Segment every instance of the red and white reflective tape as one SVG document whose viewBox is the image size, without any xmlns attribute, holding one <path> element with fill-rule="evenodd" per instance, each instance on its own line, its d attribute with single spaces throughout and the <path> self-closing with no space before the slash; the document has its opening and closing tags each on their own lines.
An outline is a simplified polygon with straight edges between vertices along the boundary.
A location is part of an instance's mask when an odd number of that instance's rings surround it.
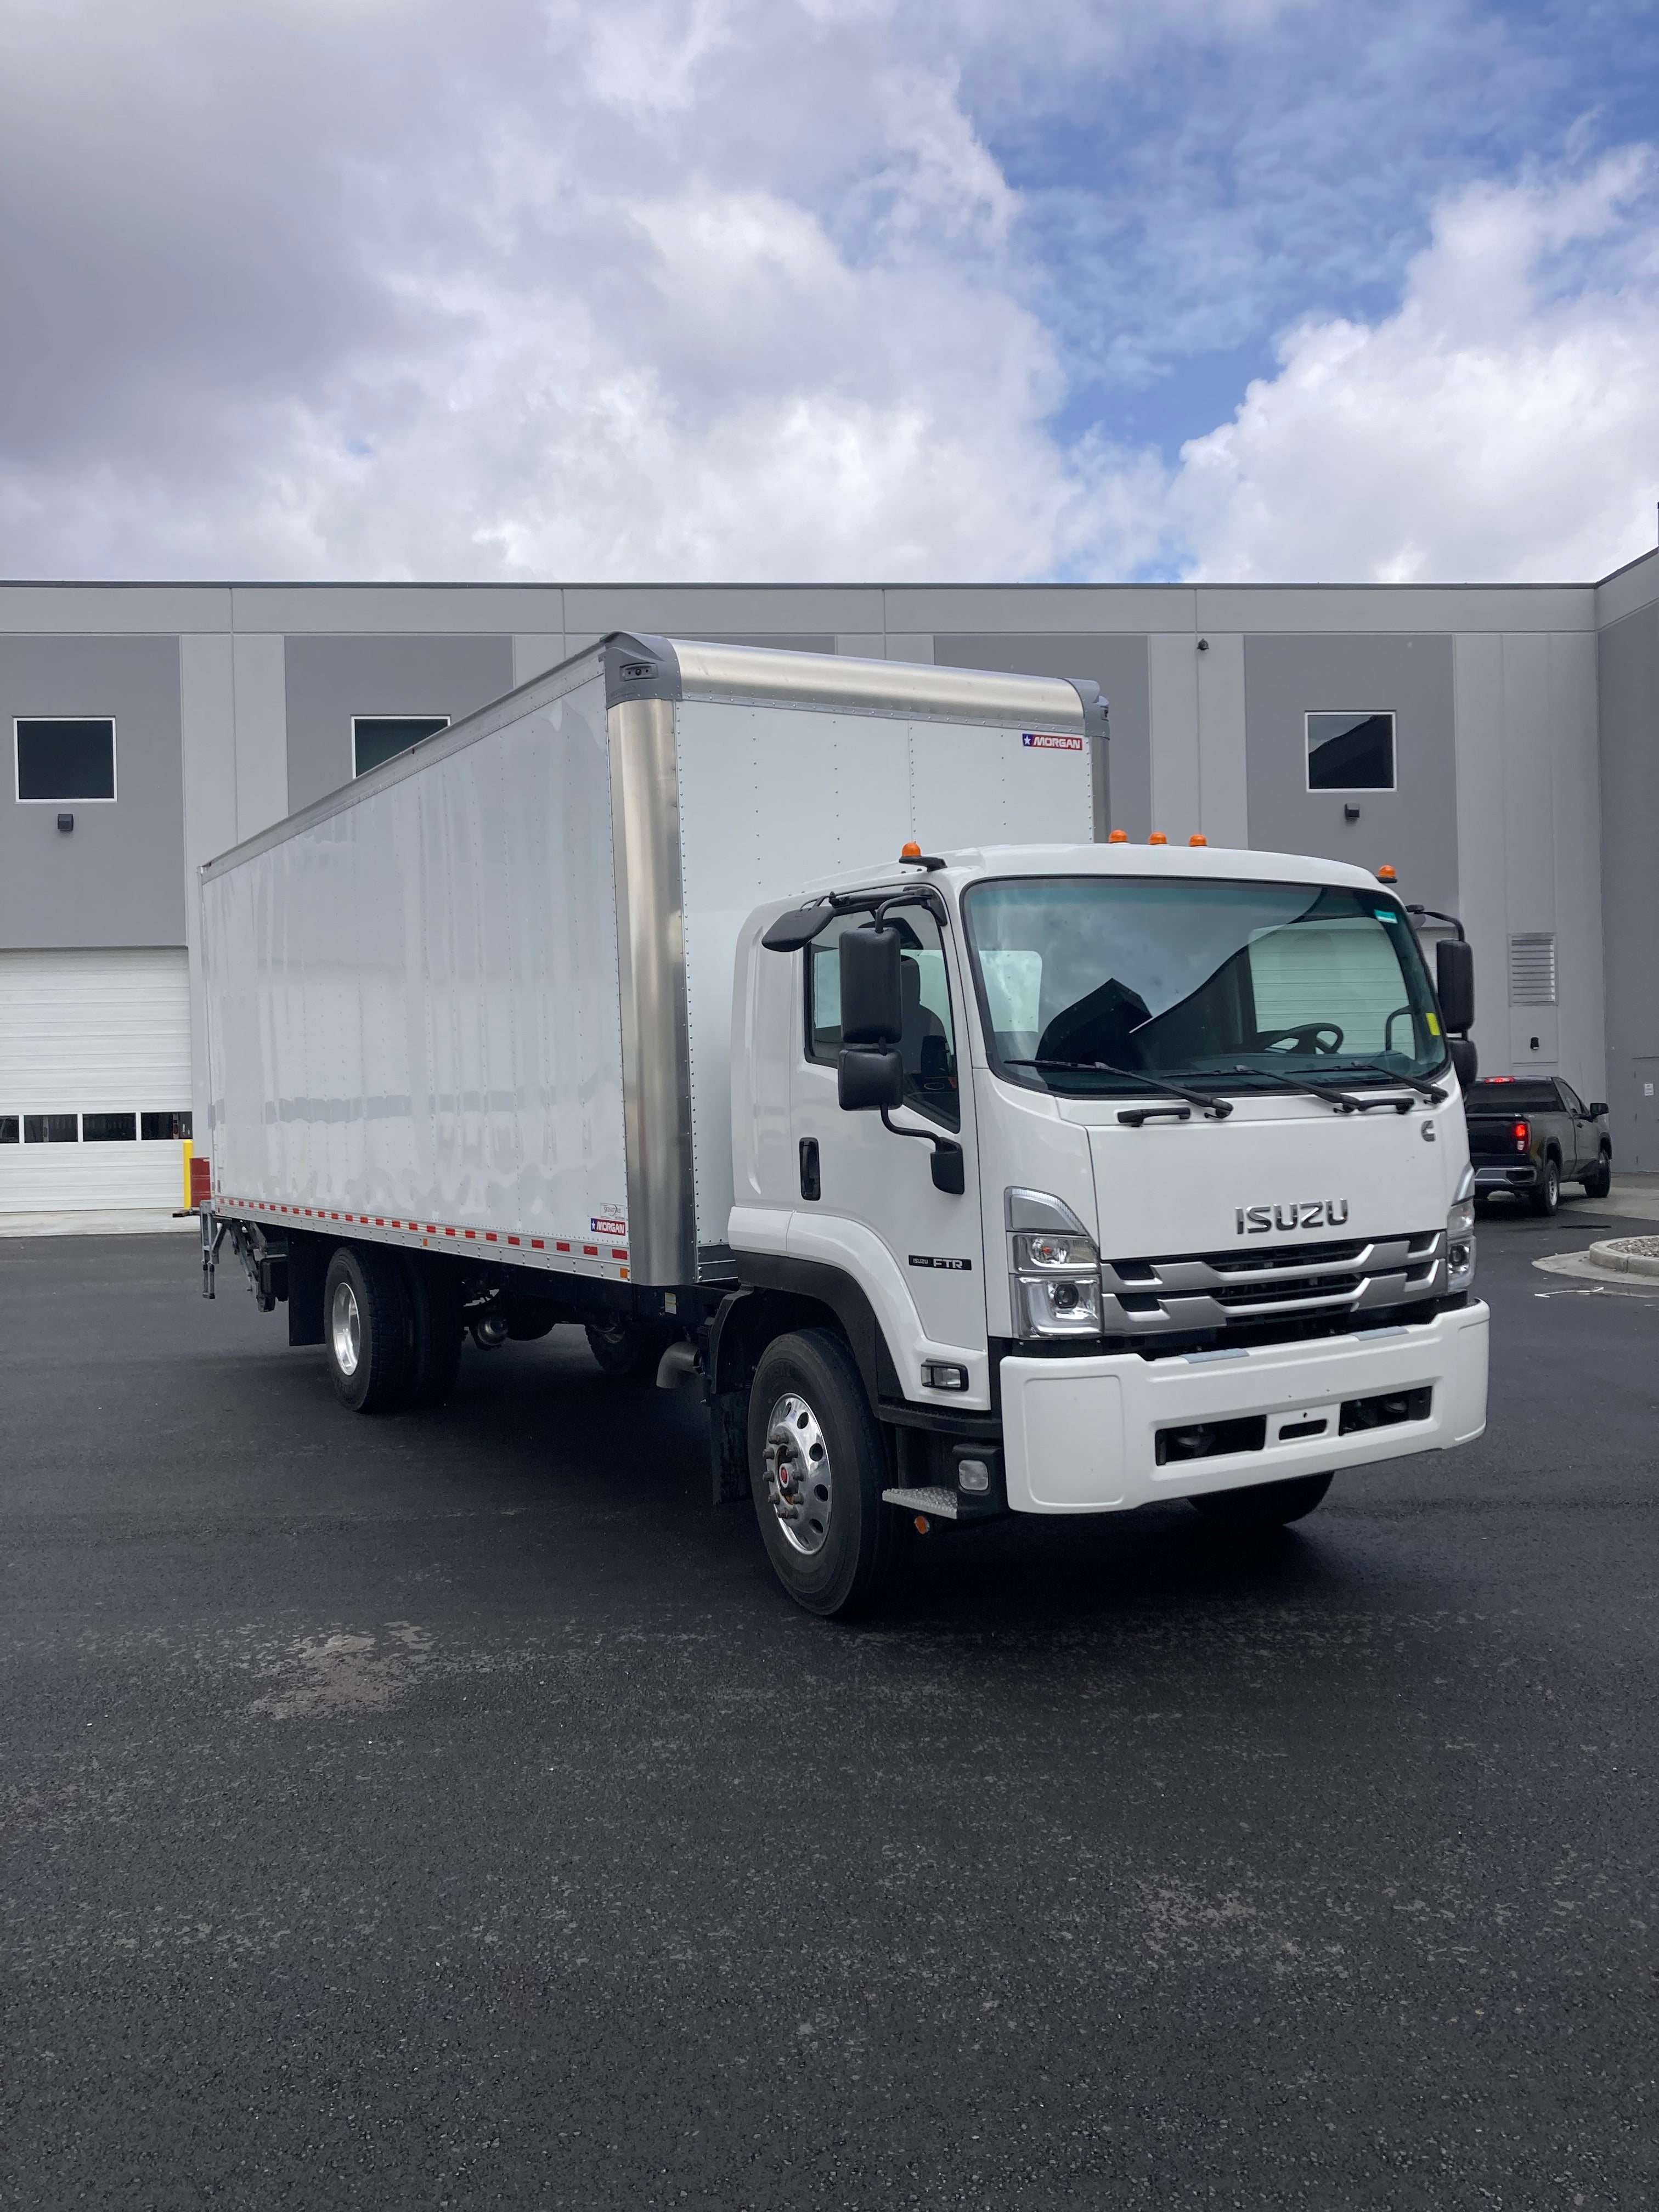
<svg viewBox="0 0 1659 2212">
<path fill-rule="evenodd" d="M 599 1273 L 626 1281 L 629 1276 L 627 1246 L 581 1239 L 545 1237 L 421 1220 L 218 1195 L 212 1201 L 215 1212 L 222 1215 L 252 1215 L 352 1226 L 379 1233 L 369 1240 L 401 1243 L 417 1238 L 423 1248 L 437 1241 L 494 1245 L 521 1252 L 528 1263 L 556 1267 L 562 1258 L 572 1262 L 572 1271 L 592 1272 L 595 1262 Z M 543 1255 L 538 1261 L 528 1260 L 531 1254 Z"/>
</svg>

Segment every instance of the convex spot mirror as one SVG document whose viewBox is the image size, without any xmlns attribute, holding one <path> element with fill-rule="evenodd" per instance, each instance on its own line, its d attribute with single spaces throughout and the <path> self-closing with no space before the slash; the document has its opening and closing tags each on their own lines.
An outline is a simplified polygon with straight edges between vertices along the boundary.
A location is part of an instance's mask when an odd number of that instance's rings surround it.
<svg viewBox="0 0 1659 2212">
<path fill-rule="evenodd" d="M 892 1109 L 903 1102 L 904 1071 L 902 1056 L 896 1049 L 866 1048 L 842 1049 L 837 1062 L 838 1103 L 842 1110 L 866 1111 Z"/>
<path fill-rule="evenodd" d="M 896 928 L 866 926 L 846 932 L 838 943 L 842 1040 L 845 1046 L 887 1047 L 898 1043 L 903 1030 L 903 1006 L 901 977 L 901 934 Z"/>
<path fill-rule="evenodd" d="M 1461 1088 L 1467 1095 L 1478 1079 L 1478 1054 L 1474 1042 L 1466 1037 L 1452 1037 L 1448 1040 L 1448 1051 Z"/>
<path fill-rule="evenodd" d="M 1436 947 L 1437 988 L 1443 1022 L 1449 1036 L 1464 1034 L 1473 1026 L 1474 1017 L 1474 962 L 1473 947 L 1463 939 L 1442 939 Z"/>
</svg>

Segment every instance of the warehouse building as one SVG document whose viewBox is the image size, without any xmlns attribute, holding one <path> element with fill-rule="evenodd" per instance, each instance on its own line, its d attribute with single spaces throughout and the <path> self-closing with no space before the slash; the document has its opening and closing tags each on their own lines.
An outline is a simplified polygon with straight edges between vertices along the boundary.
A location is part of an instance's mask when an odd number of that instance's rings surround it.
<svg viewBox="0 0 1659 2212">
<path fill-rule="evenodd" d="M 60 585 L 0 586 L 0 726 L 13 757 L 0 817 L 0 1211 L 177 1205 L 203 1089 L 199 1022 L 192 1018 L 193 872 L 204 861 L 615 629 L 1096 679 L 1111 702 L 1111 819 L 1137 841 L 1152 833 L 1395 866 L 1406 898 L 1462 918 L 1476 948 L 1480 1054 L 1486 1072 L 1557 1073 L 1588 1098 L 1608 1097 L 1620 1165 L 1659 1169 L 1659 551 L 1595 584 L 1489 586 Z"/>
</svg>

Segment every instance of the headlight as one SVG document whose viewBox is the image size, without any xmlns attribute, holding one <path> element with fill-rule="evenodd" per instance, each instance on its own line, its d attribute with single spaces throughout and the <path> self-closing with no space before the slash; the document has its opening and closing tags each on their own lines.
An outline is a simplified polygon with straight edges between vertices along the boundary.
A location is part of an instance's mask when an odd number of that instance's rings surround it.
<svg viewBox="0 0 1659 2212">
<path fill-rule="evenodd" d="M 1049 1194 L 1010 1188 L 1006 1200 L 1013 1324 L 1021 1338 L 1093 1337 L 1102 1333 L 1102 1297 L 1097 1244 L 1070 1208 Z"/>
<path fill-rule="evenodd" d="M 1474 1279 L 1476 1260 L 1476 1241 L 1474 1232 L 1474 1206 L 1471 1199 L 1462 1199 L 1452 1206 L 1448 1214 L 1446 1231 L 1447 1286 L 1449 1292 L 1468 1290 Z"/>
</svg>

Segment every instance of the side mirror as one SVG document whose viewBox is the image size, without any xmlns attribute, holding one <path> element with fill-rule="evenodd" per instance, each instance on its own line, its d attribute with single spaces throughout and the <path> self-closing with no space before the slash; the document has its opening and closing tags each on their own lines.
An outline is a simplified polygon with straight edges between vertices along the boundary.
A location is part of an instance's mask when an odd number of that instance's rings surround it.
<svg viewBox="0 0 1659 2212">
<path fill-rule="evenodd" d="M 844 1049 L 839 1055 L 837 1066 L 838 1104 L 842 1110 L 857 1111 L 890 1109 L 902 1103 L 905 1073 L 901 1054 L 892 1049 Z"/>
<path fill-rule="evenodd" d="M 1607 1102 L 1591 1102 L 1588 1109 L 1589 1117 L 1594 1120 L 1601 1118 L 1608 1114 L 1610 1108 Z"/>
<path fill-rule="evenodd" d="M 1474 1042 L 1466 1037 L 1453 1037 L 1447 1040 L 1449 1056 L 1461 1089 L 1466 1095 L 1478 1079 L 1478 1055 Z"/>
<path fill-rule="evenodd" d="M 903 1011 L 901 979 L 901 939 L 897 929 L 864 927 L 848 931 L 839 941 L 839 968 L 842 1038 L 848 1046 L 890 1046 L 897 1043 L 903 1030 Z"/>
<path fill-rule="evenodd" d="M 1463 939 L 1442 939 L 1436 947 L 1437 988 L 1442 1018 L 1449 1036 L 1465 1035 L 1474 1023 L 1474 957 L 1472 946 Z"/>
</svg>

